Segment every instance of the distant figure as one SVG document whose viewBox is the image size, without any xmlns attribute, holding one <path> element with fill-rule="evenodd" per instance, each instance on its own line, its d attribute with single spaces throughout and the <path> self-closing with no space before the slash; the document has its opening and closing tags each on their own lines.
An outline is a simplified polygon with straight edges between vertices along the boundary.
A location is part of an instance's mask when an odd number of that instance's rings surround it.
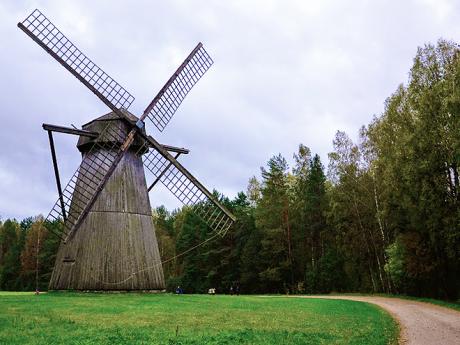
<svg viewBox="0 0 460 345">
<path fill-rule="evenodd" d="M 234 291 L 233 284 L 230 288 L 230 295 L 233 295 L 234 293 Z"/>
<path fill-rule="evenodd" d="M 236 283 L 235 291 L 236 295 L 239 295 L 240 288 L 238 283 L 237 285 Z"/>
<path fill-rule="evenodd" d="M 39 295 L 40 293 L 38 287 L 35 291 L 35 295 Z"/>
<path fill-rule="evenodd" d="M 216 291 L 216 289 L 215 288 L 212 288 L 208 289 L 208 294 L 213 295 L 215 295 Z"/>
<path fill-rule="evenodd" d="M 175 293 L 178 294 L 183 294 L 183 289 L 179 286 L 177 286 Z"/>
</svg>

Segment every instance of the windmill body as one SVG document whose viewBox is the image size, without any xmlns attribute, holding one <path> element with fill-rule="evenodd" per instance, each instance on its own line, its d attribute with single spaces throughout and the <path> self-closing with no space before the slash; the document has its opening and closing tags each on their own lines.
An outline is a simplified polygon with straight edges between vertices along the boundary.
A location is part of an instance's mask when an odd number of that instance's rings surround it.
<svg viewBox="0 0 460 345">
<path fill-rule="evenodd" d="M 52 290 L 163 290 L 165 287 L 160 257 L 152 219 L 151 209 L 140 149 L 142 143 L 139 139 L 128 150 L 114 171 L 83 222 L 71 241 L 61 242 L 49 287 Z M 83 126 L 84 130 L 99 132 L 109 126 L 111 130 L 120 132 L 120 138 L 125 137 L 130 129 L 124 119 L 113 113 L 109 113 Z M 90 150 L 95 140 L 81 135 L 77 147 L 81 151 L 83 160 L 94 161 L 94 155 L 105 156 L 108 152 L 100 152 L 104 146 L 97 150 Z M 81 170 L 74 191 L 73 202 L 78 202 L 78 194 L 85 193 L 86 179 L 91 178 Z M 69 218 L 74 210 L 71 200 Z M 121 141 L 116 145 L 122 145 Z"/>
<path fill-rule="evenodd" d="M 161 144 L 151 136 L 146 134 L 144 120 L 149 119 L 159 131 L 163 131 L 190 90 L 214 63 L 201 44 L 197 45 L 170 78 L 138 118 L 127 110 L 135 98 L 84 54 L 38 10 L 34 10 L 18 27 L 24 32 L 99 98 L 112 112 L 88 123 L 80 129 L 44 124 L 43 128 L 48 132 L 56 182 L 59 197 L 45 220 L 45 227 L 62 239 L 49 286 L 51 290 L 163 290 L 165 286 L 148 193 L 157 183 L 161 183 L 214 231 L 222 235 L 232 226 L 236 219 L 194 176 L 177 161 L 180 154 L 187 154 L 189 150 Z M 80 136 L 77 147 L 82 154 L 82 162 L 66 186 L 62 189 L 54 145 L 53 131 Z M 143 168 L 153 176 L 153 182 L 147 183 Z M 56 231 L 55 223 L 60 225 L 62 230 Z"/>
</svg>

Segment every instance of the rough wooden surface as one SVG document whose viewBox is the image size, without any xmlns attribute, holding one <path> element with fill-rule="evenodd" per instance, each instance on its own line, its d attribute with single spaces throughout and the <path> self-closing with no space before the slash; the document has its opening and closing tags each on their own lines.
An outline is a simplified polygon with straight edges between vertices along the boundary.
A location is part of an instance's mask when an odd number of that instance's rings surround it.
<svg viewBox="0 0 460 345">
<path fill-rule="evenodd" d="M 53 290 L 161 290 L 165 288 L 163 273 L 153 222 L 142 161 L 134 152 L 128 151 L 108 181 L 106 186 L 97 199 L 88 215 L 72 239 L 65 244 L 61 243 L 52 275 L 49 288 Z M 81 181 L 76 187 L 75 192 L 81 192 Z"/>
</svg>

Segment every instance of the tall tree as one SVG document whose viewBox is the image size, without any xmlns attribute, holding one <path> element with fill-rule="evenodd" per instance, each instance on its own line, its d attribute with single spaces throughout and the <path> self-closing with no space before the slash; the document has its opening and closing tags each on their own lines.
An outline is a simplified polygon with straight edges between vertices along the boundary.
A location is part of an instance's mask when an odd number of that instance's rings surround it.
<svg viewBox="0 0 460 345">
<path fill-rule="evenodd" d="M 311 258 L 311 244 L 312 242 L 308 219 L 309 206 L 307 201 L 309 180 L 311 163 L 311 150 L 303 144 L 299 144 L 298 151 L 294 156 L 295 164 L 293 168 L 293 174 L 295 181 L 293 188 L 292 214 L 293 226 L 293 232 L 295 271 L 295 278 L 299 292 L 304 292 L 306 279 L 307 266 Z"/>
<path fill-rule="evenodd" d="M 314 292 L 321 292 L 327 289 L 320 281 L 322 270 L 320 259 L 326 254 L 326 246 L 333 246 L 333 239 L 330 235 L 327 222 L 328 204 L 325 185 L 326 179 L 320 157 L 316 154 L 311 161 L 310 166 L 310 171 L 307 180 L 305 200 L 306 212 L 306 218 L 305 220 L 308 225 L 308 229 L 310 240 L 310 262 L 307 268 L 307 286 L 309 291 Z"/>
<path fill-rule="evenodd" d="M 290 201 L 288 177 L 288 164 L 283 156 L 280 154 L 271 158 L 267 163 L 268 169 L 261 168 L 263 182 L 262 189 L 262 197 L 258 204 L 256 211 L 256 226 L 262 231 L 261 252 L 260 254 L 263 262 L 263 269 L 259 274 L 261 283 L 265 285 L 268 291 L 277 292 L 287 290 L 293 285 L 294 281 L 291 222 L 290 215 Z"/>
<path fill-rule="evenodd" d="M 346 257 L 345 267 L 353 290 L 387 291 L 387 280 L 385 279 L 383 254 L 385 249 L 379 242 L 379 238 L 377 234 L 378 229 L 372 184 L 369 172 L 363 167 L 362 154 L 359 149 L 344 132 L 338 131 L 333 143 L 334 151 L 329 154 L 329 175 L 333 185 L 331 192 L 331 219 L 338 232 L 341 249 Z"/>
<path fill-rule="evenodd" d="M 384 114 L 369 126 L 368 136 L 378 154 L 373 164 L 384 182 L 382 212 L 385 220 L 398 237 L 399 245 L 413 250 L 391 250 L 387 253 L 397 253 L 400 257 L 404 252 L 404 269 L 408 279 L 402 283 L 408 293 L 452 298 L 458 295 L 460 280 L 454 272 L 459 270 L 459 197 L 458 193 L 459 179 L 458 174 L 460 131 L 460 60 L 459 47 L 454 43 L 441 40 L 435 45 L 427 45 L 419 49 L 415 58 L 407 87 L 401 85 L 398 89 L 387 101 Z"/>
</svg>

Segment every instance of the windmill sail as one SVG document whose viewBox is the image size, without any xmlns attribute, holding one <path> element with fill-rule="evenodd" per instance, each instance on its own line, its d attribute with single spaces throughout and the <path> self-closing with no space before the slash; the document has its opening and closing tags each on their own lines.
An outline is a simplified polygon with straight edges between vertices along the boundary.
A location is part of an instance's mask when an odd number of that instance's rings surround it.
<svg viewBox="0 0 460 345">
<path fill-rule="evenodd" d="M 97 194 L 100 191 L 102 183 L 106 177 L 120 153 L 120 142 L 124 142 L 123 132 L 115 127 L 107 125 L 100 134 L 76 171 L 73 175 L 63 191 L 62 198 L 58 199 L 45 219 L 50 222 L 64 220 L 63 239 L 67 240 L 77 228 L 79 223 L 83 220 L 85 210 L 90 207 L 90 203 L 94 201 Z M 60 206 L 63 200 L 64 209 Z M 67 217 L 62 212 L 65 210 Z"/>
<path fill-rule="evenodd" d="M 213 61 L 206 51 L 201 43 L 199 43 L 170 78 L 145 110 L 142 118 L 148 117 L 161 133 L 173 116 L 185 97 L 191 89 L 211 66 Z"/>
<path fill-rule="evenodd" d="M 58 29 L 36 8 L 22 23 L 18 23 L 18 27 L 22 30 L 62 65 L 86 86 L 112 110 L 123 108 L 128 109 L 134 99 L 132 95 L 112 78 L 94 63 L 84 54 Z"/>
<path fill-rule="evenodd" d="M 160 151 L 153 138 L 148 137 L 148 142 L 139 150 L 144 153 L 146 149 L 150 150 L 142 156 L 144 166 L 178 199 L 186 206 L 190 206 L 195 213 L 202 218 L 207 225 L 215 231 L 223 235 L 232 226 L 235 221 L 235 217 L 220 203 L 216 199 L 201 183 L 176 160 L 171 156 Z"/>
</svg>

